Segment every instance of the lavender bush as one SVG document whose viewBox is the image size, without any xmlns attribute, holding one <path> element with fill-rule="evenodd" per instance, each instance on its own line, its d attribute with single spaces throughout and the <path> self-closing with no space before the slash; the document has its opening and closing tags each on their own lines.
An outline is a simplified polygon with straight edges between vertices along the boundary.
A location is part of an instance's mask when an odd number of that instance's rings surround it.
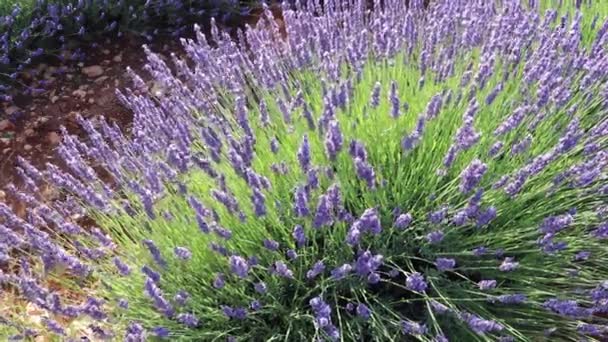
<svg viewBox="0 0 608 342">
<path fill-rule="evenodd" d="M 80 120 L 90 137 L 86 143 L 66 134 L 59 152 L 72 172 L 50 165 L 42 172 L 21 159 L 23 179 L 32 192 L 45 183 L 64 189 L 65 199 L 51 208 L 32 195 L 9 188 L 31 206 L 26 220 L 18 217 L 2 204 L 2 256 L 16 272 L 3 274 L 1 281 L 49 313 L 40 327 L 26 327 L 11 322 L 21 335 L 52 334 L 67 340 L 66 318 L 89 317 L 92 331 L 100 338 L 135 341 L 160 339 L 198 341 L 418 340 L 423 341 L 600 341 L 608 338 L 607 198 L 606 175 L 607 156 L 608 32 L 605 9 L 600 4 L 585 4 L 582 12 L 570 6 L 542 11 L 535 2 L 434 1 L 426 11 L 419 2 L 384 1 L 368 12 L 364 2 L 300 2 L 283 8 L 287 34 L 284 38 L 268 10 L 258 26 L 239 33 L 239 44 L 213 28 L 214 48 L 198 30 L 197 41 L 183 40 L 193 65 L 175 58 L 176 74 L 156 55 L 149 53 L 148 71 L 170 91 L 160 99 L 145 95 L 145 84 L 134 74 L 134 88 L 118 95 L 135 113 L 133 136 L 128 140 L 115 125 Z M 65 288 L 82 296 L 62 296 L 44 284 L 59 279 Z M 100 227 L 81 227 L 75 222 L 86 214 Z"/>
</svg>

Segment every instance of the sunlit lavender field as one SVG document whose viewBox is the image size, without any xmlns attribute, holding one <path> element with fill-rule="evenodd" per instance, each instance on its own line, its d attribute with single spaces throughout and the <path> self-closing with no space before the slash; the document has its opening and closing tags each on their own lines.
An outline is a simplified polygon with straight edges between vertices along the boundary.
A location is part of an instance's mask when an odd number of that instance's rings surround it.
<svg viewBox="0 0 608 342">
<path fill-rule="evenodd" d="M 132 72 L 133 88 L 117 90 L 117 96 L 135 115 L 131 135 L 115 124 L 78 118 L 87 135 L 85 139 L 64 132 L 58 152 L 68 168 L 51 165 L 39 170 L 23 158 L 19 162 L 25 190 L 10 185 L 6 190 L 29 206 L 24 216 L 0 202 L 0 280 L 3 292 L 12 298 L 0 321 L 0 337 L 13 340 L 76 341 L 80 340 L 147 341 L 608 341 L 608 332 L 608 48 L 608 6 L 601 1 L 465 0 L 407 1 L 303 0 L 283 4 L 281 26 L 267 7 L 259 23 L 231 37 L 214 24 L 208 37 L 196 26 L 196 39 L 181 39 L 188 58 L 166 61 L 148 50 L 147 71 L 167 90 L 161 97 L 150 93 L 141 77 Z M 61 198 L 50 203 L 39 198 L 39 188 L 49 185 L 61 190 Z M 28 319 L 27 306 L 41 313 L 38 320 Z"/>
</svg>

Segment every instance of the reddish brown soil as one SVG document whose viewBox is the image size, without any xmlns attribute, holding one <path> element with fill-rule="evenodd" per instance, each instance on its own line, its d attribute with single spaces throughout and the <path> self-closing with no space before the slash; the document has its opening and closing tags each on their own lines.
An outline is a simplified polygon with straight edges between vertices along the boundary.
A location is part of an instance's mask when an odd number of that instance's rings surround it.
<svg viewBox="0 0 608 342">
<path fill-rule="evenodd" d="M 70 133 L 83 135 L 75 119 L 78 114 L 88 118 L 102 115 L 110 120 L 115 121 L 126 129 L 132 119 L 131 114 L 120 105 L 115 96 L 115 89 L 127 87 L 129 83 L 124 69 L 131 65 L 136 72 L 143 74 L 141 68 L 144 63 L 145 57 L 141 48 L 141 40 L 129 37 L 113 43 L 107 42 L 89 53 L 87 60 L 78 65 L 65 66 L 68 72 L 56 78 L 45 93 L 35 97 L 16 96 L 15 102 L 23 113 L 13 125 L 4 121 L 4 127 L 0 123 L 0 139 L 0 188 L 11 182 L 19 182 L 15 170 L 17 156 L 21 156 L 29 160 L 36 166 L 42 166 L 47 162 L 57 162 L 54 148 L 60 143 L 59 128 L 64 125 Z M 99 65 L 103 70 L 103 74 L 95 77 L 88 77 L 81 71 L 82 67 Z M 52 70 L 58 66 L 44 66 L 40 69 Z M 7 117 L 0 116 L 0 122 Z"/>
<path fill-rule="evenodd" d="M 53 83 L 46 87 L 47 91 L 34 97 L 15 94 L 15 103 L 22 114 L 15 123 L 7 121 L 8 115 L 16 107 L 0 103 L 0 201 L 11 201 L 2 190 L 7 184 L 12 183 L 19 185 L 20 181 L 15 169 L 17 165 L 17 156 L 22 156 L 36 166 L 44 168 L 45 163 L 49 162 L 61 165 L 54 150 L 60 143 L 60 126 L 66 127 L 69 133 L 86 138 L 76 121 L 77 114 L 87 118 L 102 116 L 115 123 L 128 132 L 132 119 L 132 114 L 119 103 L 115 95 L 116 89 L 123 89 L 131 85 L 125 69 L 130 67 L 153 87 L 153 83 L 143 68 L 146 58 L 141 45 L 146 44 L 155 52 L 159 52 L 164 56 L 168 56 L 170 52 L 180 53 L 181 47 L 177 39 L 169 37 L 161 37 L 149 43 L 138 37 L 126 36 L 116 41 L 105 41 L 95 48 L 87 50 L 87 59 L 79 64 L 63 65 L 66 71 L 60 75 L 49 73 L 62 65 L 39 65 L 21 74 L 21 81 L 35 86 L 42 78 Z M 234 28 L 247 23 L 254 25 L 262 11 L 257 10 L 251 15 L 226 24 L 234 34 Z M 91 66 L 100 66 L 104 71 L 100 76 L 88 77 L 81 69 Z M 285 34 L 282 16 L 276 7 L 272 9 L 283 34 Z M 28 76 L 34 74 L 33 69 L 43 70 L 36 76 Z M 208 31 L 208 25 L 203 24 L 203 30 Z"/>
</svg>

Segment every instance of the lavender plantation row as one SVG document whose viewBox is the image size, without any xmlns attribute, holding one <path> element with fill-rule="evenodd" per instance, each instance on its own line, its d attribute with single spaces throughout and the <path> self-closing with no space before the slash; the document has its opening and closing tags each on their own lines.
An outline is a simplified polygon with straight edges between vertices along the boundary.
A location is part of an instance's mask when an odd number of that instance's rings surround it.
<svg viewBox="0 0 608 342">
<path fill-rule="evenodd" d="M 608 19 L 601 3 L 553 8 L 547 2 L 436 0 L 424 11 L 421 1 L 386 0 L 367 11 L 364 1 L 303 1 L 283 6 L 287 35 L 283 37 L 269 10 L 256 27 L 239 32 L 237 43 L 213 25 L 210 42 L 198 29 L 195 40 L 182 40 L 190 62 L 174 57 L 175 75 L 160 57 L 148 51 L 147 69 L 169 92 L 161 98 L 148 96 L 144 82 L 134 74 L 134 88 L 117 94 L 135 115 L 132 137 L 127 138 L 116 125 L 79 120 L 89 135 L 86 141 L 65 133 L 59 152 L 71 171 L 65 172 L 53 165 L 38 171 L 22 158 L 20 171 L 29 191 L 9 190 L 29 205 L 27 218 L 20 218 L 0 203 L 0 254 L 14 272 L 1 273 L 1 282 L 47 313 L 39 326 L 25 326 L 16 315 L 8 325 L 18 337 L 42 335 L 72 340 L 68 321 L 86 316 L 97 338 L 130 341 L 166 339 L 180 341 L 600 341 L 608 339 L 608 189 L 606 182 L 608 119 Z M 63 189 L 64 201 L 43 204 L 35 193 L 45 183 Z M 80 227 L 77 217 L 92 217 L 98 227 Z M 47 285 L 60 282 L 63 292 Z"/>
<path fill-rule="evenodd" d="M 11 101 L 11 88 L 21 71 L 42 59 L 57 58 L 62 61 L 78 61 L 86 57 L 87 45 L 91 44 L 94 48 L 100 38 L 122 36 L 123 32 L 138 32 L 151 41 L 157 37 L 159 32 L 169 30 L 171 35 L 177 38 L 184 34 L 193 22 L 208 17 L 216 17 L 224 22 L 233 15 L 247 15 L 253 7 L 251 3 L 246 2 L 217 0 L 209 1 L 189 1 L 175 0 L 165 1 L 149 0 L 145 1 L 73 0 L 39 0 L 25 1 L 1 0 L 0 5 L 0 83 L 0 101 Z M 47 84 L 43 83 L 38 86 L 27 86 L 22 90 L 27 94 L 35 94 L 45 91 Z"/>
</svg>

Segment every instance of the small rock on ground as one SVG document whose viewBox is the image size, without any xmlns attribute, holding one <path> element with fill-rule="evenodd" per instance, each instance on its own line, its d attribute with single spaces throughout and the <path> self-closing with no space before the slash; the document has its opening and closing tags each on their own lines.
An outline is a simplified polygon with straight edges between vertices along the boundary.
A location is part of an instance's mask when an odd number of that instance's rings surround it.
<svg viewBox="0 0 608 342">
<path fill-rule="evenodd" d="M 8 131 L 14 129 L 14 125 L 8 120 L 6 119 L 0 121 L 0 131 Z"/>
<path fill-rule="evenodd" d="M 100 76 L 103 75 L 104 71 L 102 67 L 98 65 L 94 65 L 92 66 L 88 66 L 81 69 L 83 74 L 90 78 L 95 78 Z"/>
</svg>

